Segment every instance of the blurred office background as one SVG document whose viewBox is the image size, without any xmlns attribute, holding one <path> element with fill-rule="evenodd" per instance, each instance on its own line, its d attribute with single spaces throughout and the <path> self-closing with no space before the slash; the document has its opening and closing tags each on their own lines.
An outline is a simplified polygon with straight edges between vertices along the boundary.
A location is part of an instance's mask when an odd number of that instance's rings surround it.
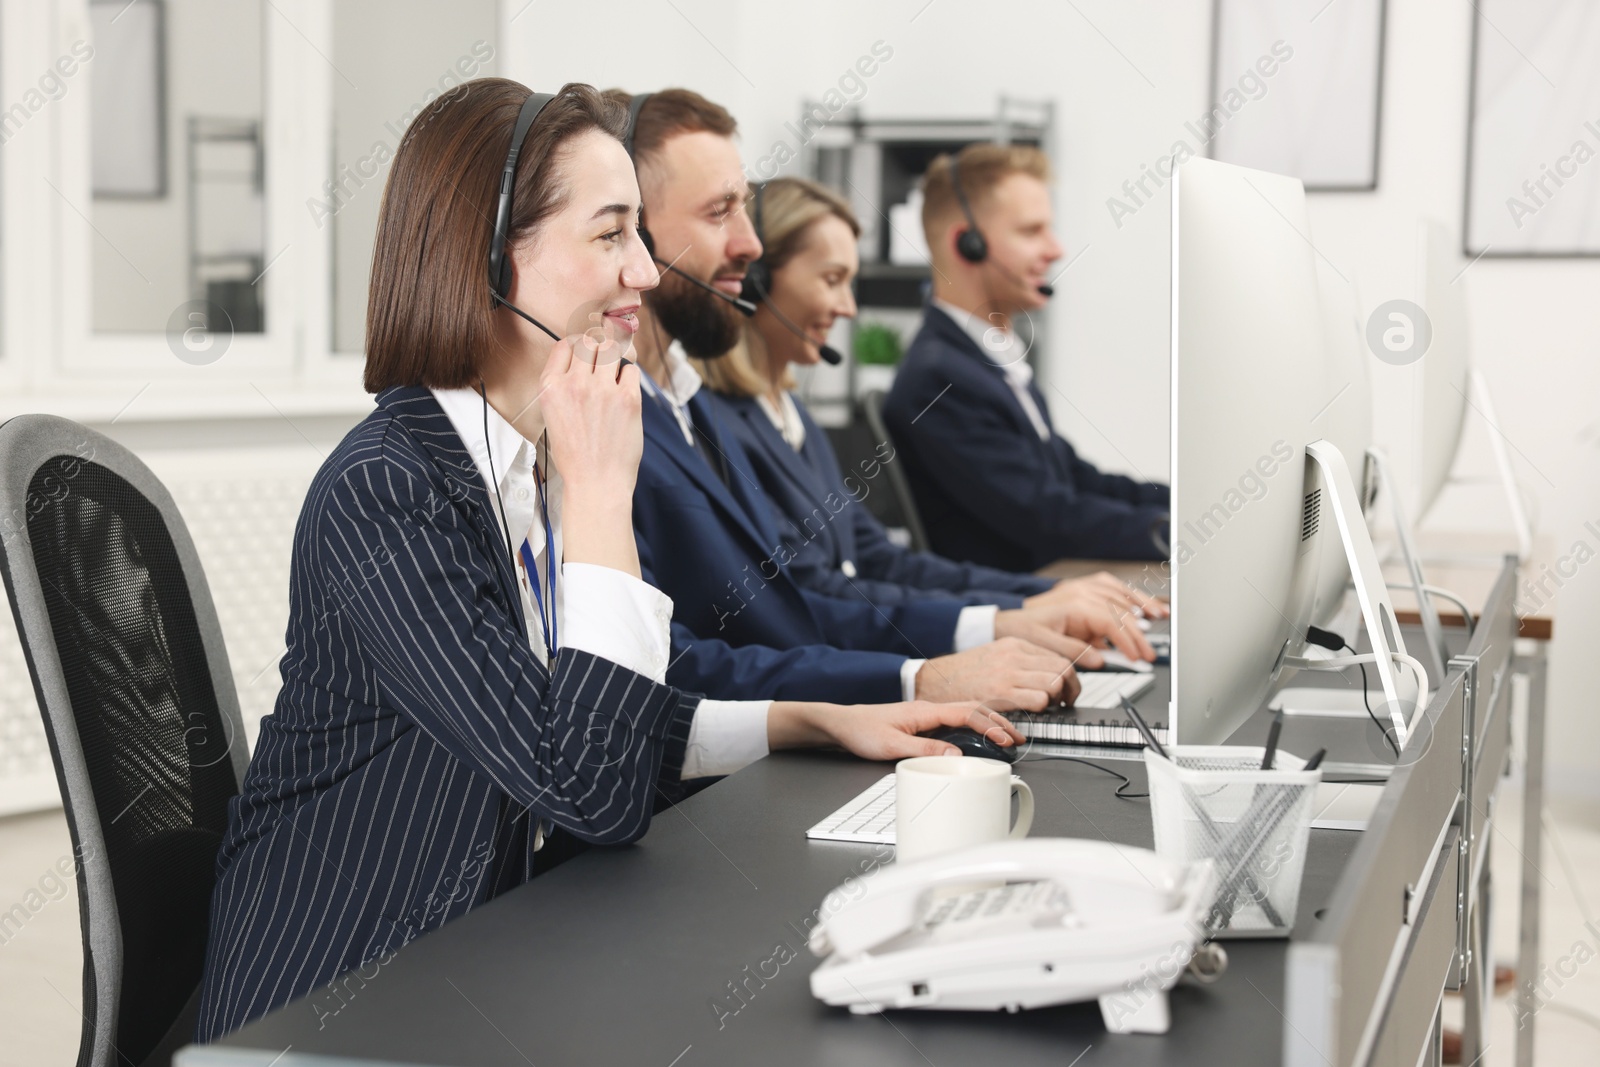
<svg viewBox="0 0 1600 1067">
<path fill-rule="evenodd" d="M 865 219 L 862 325 L 882 326 L 909 343 L 920 295 L 915 211 L 901 205 L 931 151 L 992 135 L 1039 141 L 1055 161 L 1058 232 L 1068 252 L 1050 309 L 1031 325 L 1034 361 L 1059 428 L 1096 464 L 1157 479 L 1169 473 L 1169 187 L 1147 176 L 1180 144 L 1208 151 L 1195 127 L 1279 40 L 1293 53 L 1241 89 L 1246 103 L 1213 146 L 1322 175 L 1309 199 L 1315 249 L 1356 286 L 1363 314 L 1394 298 L 1414 298 L 1419 216 L 1450 228 L 1469 305 L 1471 358 L 1492 386 L 1499 427 L 1471 414 L 1455 481 L 1426 519 L 1427 530 L 1479 532 L 1485 546 L 1513 545 L 1488 441 L 1503 434 L 1548 556 L 1589 552 L 1561 582 L 1550 682 L 1550 782 L 1554 793 L 1600 802 L 1600 658 L 1587 651 L 1600 642 L 1600 532 L 1600 272 L 1585 174 L 1533 201 L 1522 185 L 1579 138 L 1600 149 L 1600 94 L 1567 91 L 1593 66 L 1599 18 L 1586 3 L 1435 0 L 1071 0 L 818 0 L 802 5 L 712 0 L 114 0 L 0 0 L 0 418 L 41 410 L 85 422 L 134 448 L 173 489 L 204 557 L 249 728 L 272 708 L 285 626 L 290 538 L 305 487 L 334 442 L 372 406 L 359 386 L 368 259 L 387 163 L 410 116 L 436 93 L 470 76 L 503 75 L 546 90 L 571 80 L 642 91 L 683 84 L 725 105 L 738 117 L 748 173 L 820 175 L 849 193 Z M 10 615 L 0 615 L 0 814 L 56 805 L 56 785 Z M 893 343 L 842 327 L 841 346 L 861 357 L 803 383 L 821 418 L 848 423 L 852 395 L 892 374 Z M 1418 369 L 1373 362 L 1378 431 L 1406 480 L 1418 457 L 1413 427 Z M 1509 128 L 1530 134 L 1514 153 L 1483 145 Z M 1512 196 L 1537 210 L 1506 222 Z"/>
</svg>

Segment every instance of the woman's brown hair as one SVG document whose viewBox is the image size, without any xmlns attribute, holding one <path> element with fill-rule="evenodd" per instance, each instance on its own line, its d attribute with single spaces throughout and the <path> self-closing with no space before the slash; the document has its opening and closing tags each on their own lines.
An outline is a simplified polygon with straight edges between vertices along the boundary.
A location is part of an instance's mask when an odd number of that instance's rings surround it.
<svg viewBox="0 0 1600 1067">
<path fill-rule="evenodd" d="M 835 217 L 845 222 L 858 238 L 862 229 L 847 200 L 833 190 L 806 179 L 787 177 L 767 181 L 761 193 L 760 226 L 764 261 L 775 274 L 804 248 L 814 224 L 826 217 Z M 710 360 L 691 361 L 708 387 L 725 395 L 750 397 L 765 394 L 770 386 L 763 368 L 757 367 L 751 339 L 756 327 L 752 321 L 744 321 L 741 341 L 724 356 Z M 787 370 L 780 387 L 793 390 L 795 381 Z M 755 222 L 753 204 L 746 207 Z"/>
<path fill-rule="evenodd" d="M 374 243 L 366 327 L 365 387 L 370 393 L 405 384 L 441 389 L 466 387 L 478 381 L 478 362 L 493 345 L 495 305 L 491 302 L 487 264 L 500 181 L 518 111 L 531 91 L 512 80 L 488 78 L 465 82 L 434 100 L 420 112 L 403 136 L 387 177 Z M 512 246 L 529 238 L 543 221 L 563 207 L 570 192 L 563 178 L 564 146 L 583 133 L 597 129 L 621 141 L 627 112 L 587 84 L 569 83 L 543 108 L 525 140 L 515 176 L 510 234 Z"/>
</svg>

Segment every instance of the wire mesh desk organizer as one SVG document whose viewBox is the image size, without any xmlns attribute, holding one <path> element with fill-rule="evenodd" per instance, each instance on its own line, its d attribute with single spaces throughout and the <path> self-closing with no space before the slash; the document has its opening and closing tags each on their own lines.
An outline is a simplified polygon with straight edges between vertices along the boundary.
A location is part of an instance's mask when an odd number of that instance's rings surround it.
<svg viewBox="0 0 1600 1067">
<path fill-rule="evenodd" d="M 1235 746 L 1170 746 L 1162 754 L 1146 749 L 1156 853 L 1166 859 L 1182 862 L 1213 859 L 1218 875 L 1218 894 L 1206 920 L 1208 933 L 1215 937 L 1286 936 L 1294 925 L 1316 790 L 1322 772 L 1289 753 L 1277 753 L 1274 770 L 1261 770 L 1265 749 Z"/>
</svg>

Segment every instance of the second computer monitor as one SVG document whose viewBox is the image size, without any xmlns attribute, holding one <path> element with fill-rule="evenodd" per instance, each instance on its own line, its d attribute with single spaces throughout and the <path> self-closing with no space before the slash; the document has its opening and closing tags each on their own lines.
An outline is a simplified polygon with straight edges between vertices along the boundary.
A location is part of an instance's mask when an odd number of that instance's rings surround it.
<svg viewBox="0 0 1600 1067">
<path fill-rule="evenodd" d="M 1416 503 L 1413 522 L 1420 525 L 1450 477 L 1463 431 L 1468 402 L 1469 353 L 1465 283 L 1460 279 L 1456 251 L 1447 228 L 1433 220 L 1419 222 L 1417 283 L 1431 331 L 1431 343 L 1422 358 L 1416 417 L 1418 440 Z"/>
<path fill-rule="evenodd" d="M 1324 336 L 1325 383 L 1322 390 L 1327 400 L 1313 417 L 1314 432 L 1339 447 L 1362 494 L 1366 496 L 1365 458 L 1373 439 L 1372 393 L 1368 371 L 1368 354 L 1363 345 L 1359 311 L 1351 282 L 1335 266 L 1318 258 L 1317 267 Z M 1351 577 L 1346 554 L 1335 523 L 1322 523 L 1318 529 L 1317 566 L 1311 622 L 1325 627 L 1337 616 L 1346 600 Z M 1319 472 L 1314 476 L 1313 491 L 1321 490 L 1319 500 L 1326 501 L 1329 492 Z"/>
<path fill-rule="evenodd" d="M 1318 528 L 1323 521 L 1318 494 L 1309 493 L 1305 445 L 1321 436 L 1312 420 L 1327 402 L 1323 315 L 1302 185 L 1298 180 L 1197 158 L 1184 163 L 1173 182 L 1172 261 L 1172 537 L 1173 725 L 1180 744 L 1220 744 L 1259 708 L 1286 655 L 1302 652 L 1313 599 Z"/>
</svg>

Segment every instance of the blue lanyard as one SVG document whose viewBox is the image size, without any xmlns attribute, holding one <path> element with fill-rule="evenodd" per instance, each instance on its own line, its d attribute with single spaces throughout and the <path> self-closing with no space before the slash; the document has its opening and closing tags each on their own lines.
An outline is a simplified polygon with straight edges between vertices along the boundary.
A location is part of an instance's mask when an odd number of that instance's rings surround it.
<svg viewBox="0 0 1600 1067">
<path fill-rule="evenodd" d="M 547 652 L 547 665 L 553 669 L 556 651 L 559 647 L 559 636 L 556 615 L 556 574 L 560 563 L 555 557 L 552 526 L 549 517 L 543 481 L 536 461 L 533 467 L 546 541 L 548 564 L 546 575 L 548 586 L 548 613 L 545 599 L 541 591 L 535 559 L 529 542 L 526 537 L 519 548 L 529 586 L 538 608 L 543 638 Z"/>
</svg>

